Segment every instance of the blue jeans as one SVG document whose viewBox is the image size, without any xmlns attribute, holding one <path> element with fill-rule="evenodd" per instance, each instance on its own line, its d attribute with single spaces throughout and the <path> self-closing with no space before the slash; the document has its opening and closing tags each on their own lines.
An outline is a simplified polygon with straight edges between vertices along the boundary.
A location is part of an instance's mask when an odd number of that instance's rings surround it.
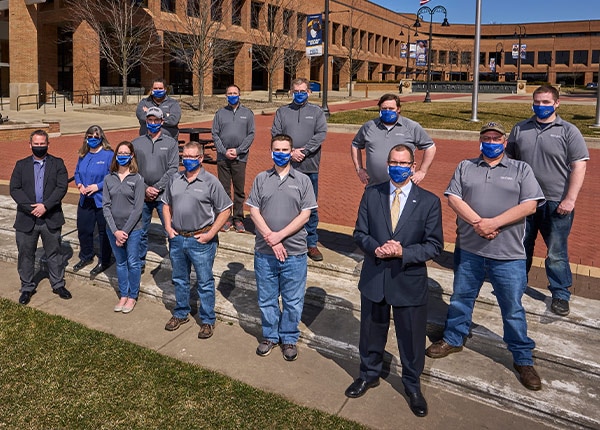
<svg viewBox="0 0 600 430">
<path fill-rule="evenodd" d="M 258 303 L 261 313 L 263 338 L 276 343 L 280 341 L 284 344 L 297 344 L 300 332 L 298 328 L 302 315 L 307 274 L 307 254 L 288 256 L 284 262 L 280 262 L 274 255 L 255 252 L 254 265 L 257 288 Z M 279 298 L 280 294 L 282 299 L 282 311 L 279 305 Z"/>
<path fill-rule="evenodd" d="M 527 324 L 525 311 L 521 303 L 521 299 L 527 286 L 526 269 L 526 260 L 497 260 L 479 256 L 457 248 L 454 253 L 454 276 L 453 293 L 451 297 L 444 334 L 444 339 L 450 346 L 463 346 L 463 340 L 469 333 L 475 301 L 487 274 L 491 283 L 502 314 L 504 335 L 503 339 L 512 355 L 515 363 L 519 365 L 533 365 L 532 351 L 535 347 L 534 341 L 527 336 Z"/>
<path fill-rule="evenodd" d="M 531 268 L 536 238 L 540 231 L 548 250 L 545 262 L 546 273 L 549 283 L 549 289 L 553 297 L 569 301 L 571 293 L 569 289 L 572 284 L 572 272 L 569 264 L 568 249 L 568 238 L 573 223 L 574 211 L 567 215 L 559 215 L 556 211 L 560 203 L 556 201 L 547 201 L 544 205 L 538 208 L 536 213 L 526 218 L 526 232 L 524 240 L 524 244 L 527 256 L 527 272 Z"/>
<path fill-rule="evenodd" d="M 142 233 L 141 229 L 135 230 L 130 233 L 128 238 L 123 246 L 117 246 L 115 237 L 110 228 L 106 228 L 106 232 L 116 260 L 116 269 L 119 287 L 120 298 L 126 297 L 137 300 L 139 294 L 141 274 L 140 248 L 140 244 Z"/>
<path fill-rule="evenodd" d="M 148 248 L 148 232 L 152 219 L 152 215 L 155 208 L 157 212 L 162 225 L 164 226 L 163 209 L 164 202 L 157 200 L 149 202 L 144 202 L 142 214 L 142 235 L 140 243 L 140 252 L 141 266 L 145 268 L 146 260 L 146 256 Z"/>
<path fill-rule="evenodd" d="M 214 308 L 215 304 L 215 283 L 212 270 L 218 244 L 216 236 L 211 242 L 204 244 L 200 243 L 193 237 L 185 237 L 178 235 L 169 240 L 170 256 L 172 267 L 172 277 L 175 289 L 176 304 L 173 313 L 174 317 L 182 319 L 187 317 L 191 310 L 190 301 L 190 274 L 192 264 L 195 270 L 197 282 L 197 289 L 200 300 L 199 315 L 201 322 L 207 324 L 214 324 L 216 319 Z"/>
<path fill-rule="evenodd" d="M 310 215 L 308 222 L 304 225 L 307 232 L 307 247 L 317 247 L 318 238 L 317 231 L 318 224 L 319 220 L 318 215 L 318 209 L 312 209 Z M 318 173 L 305 173 L 309 178 L 312 184 L 315 196 L 316 201 L 318 197 Z"/>
</svg>

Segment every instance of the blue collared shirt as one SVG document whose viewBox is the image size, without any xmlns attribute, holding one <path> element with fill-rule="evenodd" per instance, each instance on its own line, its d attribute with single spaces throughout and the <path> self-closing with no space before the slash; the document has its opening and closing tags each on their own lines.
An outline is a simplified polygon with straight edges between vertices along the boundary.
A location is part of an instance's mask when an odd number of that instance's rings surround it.
<svg viewBox="0 0 600 430">
<path fill-rule="evenodd" d="M 40 160 L 33 158 L 34 166 L 35 188 L 36 203 L 43 203 L 44 181 L 45 167 L 45 163 L 46 159 L 45 157 Z"/>
</svg>

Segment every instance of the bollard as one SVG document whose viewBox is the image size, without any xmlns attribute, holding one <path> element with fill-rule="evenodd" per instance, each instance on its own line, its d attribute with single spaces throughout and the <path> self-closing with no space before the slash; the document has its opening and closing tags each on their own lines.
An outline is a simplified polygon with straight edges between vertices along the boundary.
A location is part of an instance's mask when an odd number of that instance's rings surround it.
<svg viewBox="0 0 600 430">
<path fill-rule="evenodd" d="M 365 98 L 368 98 L 368 85 L 366 85 L 365 88 Z"/>
</svg>

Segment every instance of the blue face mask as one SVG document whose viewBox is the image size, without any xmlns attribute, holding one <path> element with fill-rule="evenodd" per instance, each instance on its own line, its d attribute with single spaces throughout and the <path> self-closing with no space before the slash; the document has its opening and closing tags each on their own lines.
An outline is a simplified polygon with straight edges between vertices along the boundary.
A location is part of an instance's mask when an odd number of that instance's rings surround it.
<svg viewBox="0 0 600 430">
<path fill-rule="evenodd" d="M 153 90 L 152 92 L 152 96 L 159 99 L 164 98 L 166 95 L 166 90 Z"/>
<path fill-rule="evenodd" d="M 480 142 L 480 150 L 484 156 L 490 159 L 494 159 L 503 154 L 504 150 L 504 144 L 500 143 Z"/>
<path fill-rule="evenodd" d="M 116 158 L 117 163 L 121 166 L 125 166 L 129 164 L 131 161 L 132 160 L 132 156 L 130 155 L 117 155 Z"/>
<path fill-rule="evenodd" d="M 291 158 L 291 153 L 277 152 L 272 152 L 272 158 L 277 166 L 282 167 L 288 164 Z"/>
<path fill-rule="evenodd" d="M 102 139 L 100 138 L 92 137 L 88 137 L 86 140 L 89 147 L 93 149 L 97 148 L 102 142 Z"/>
<path fill-rule="evenodd" d="M 546 119 L 552 115 L 555 111 L 555 110 L 554 106 L 533 105 L 532 107 L 535 114 L 539 119 Z"/>
<path fill-rule="evenodd" d="M 229 105 L 234 106 L 238 104 L 239 100 L 240 97 L 237 95 L 231 95 L 226 97 Z"/>
<path fill-rule="evenodd" d="M 390 110 L 381 110 L 380 113 L 380 118 L 384 123 L 388 124 L 392 124 L 396 123 L 398 118 L 398 114 L 396 111 Z"/>
<path fill-rule="evenodd" d="M 156 133 L 161 129 L 162 125 L 161 123 L 155 124 L 147 123 L 147 129 L 152 133 Z"/>
<path fill-rule="evenodd" d="M 388 166 L 388 174 L 394 183 L 403 183 L 412 175 L 412 171 L 411 167 L 397 166 Z"/>
<path fill-rule="evenodd" d="M 305 103 L 308 99 L 309 96 L 307 92 L 301 92 L 297 93 L 294 93 L 293 96 L 293 100 L 295 104 L 301 105 Z"/>
<path fill-rule="evenodd" d="M 195 170 L 199 167 L 200 167 L 200 160 L 198 159 L 184 159 L 183 158 L 182 163 L 184 167 L 187 172 L 191 172 Z"/>
</svg>

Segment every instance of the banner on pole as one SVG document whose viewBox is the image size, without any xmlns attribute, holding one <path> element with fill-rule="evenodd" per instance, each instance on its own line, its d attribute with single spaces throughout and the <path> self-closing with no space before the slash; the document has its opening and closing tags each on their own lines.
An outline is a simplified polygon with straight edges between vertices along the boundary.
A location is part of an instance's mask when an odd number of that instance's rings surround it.
<svg viewBox="0 0 600 430">
<path fill-rule="evenodd" d="M 320 14 L 307 15 L 306 40 L 306 54 L 308 57 L 319 56 L 323 55 L 322 23 L 322 15 Z"/>
<path fill-rule="evenodd" d="M 416 66 L 426 66 L 427 64 L 428 52 L 428 41 L 426 40 L 418 40 L 416 46 Z"/>
</svg>

